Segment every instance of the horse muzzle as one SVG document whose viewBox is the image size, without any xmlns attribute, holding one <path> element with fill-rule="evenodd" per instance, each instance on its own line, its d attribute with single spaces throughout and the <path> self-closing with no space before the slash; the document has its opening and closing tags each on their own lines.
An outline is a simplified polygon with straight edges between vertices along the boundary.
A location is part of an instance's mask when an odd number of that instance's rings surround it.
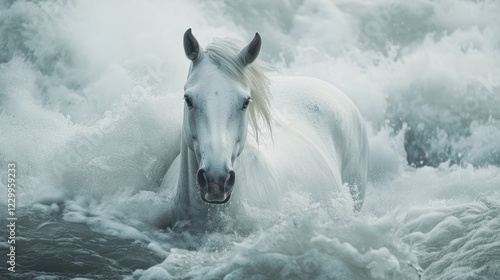
<svg viewBox="0 0 500 280">
<path fill-rule="evenodd" d="M 235 181 L 235 172 L 232 170 L 228 172 L 221 173 L 217 173 L 213 172 L 209 173 L 202 168 L 198 171 L 197 176 L 197 180 L 200 190 L 200 194 L 203 201 L 207 203 L 216 204 L 223 204 L 229 201 L 231 194 Z"/>
<path fill-rule="evenodd" d="M 215 195 L 208 192 L 205 192 L 201 191 L 201 197 L 204 202 L 212 204 L 223 204 L 229 201 L 229 200 L 231 196 L 231 192 L 226 192 L 218 194 Z"/>
</svg>

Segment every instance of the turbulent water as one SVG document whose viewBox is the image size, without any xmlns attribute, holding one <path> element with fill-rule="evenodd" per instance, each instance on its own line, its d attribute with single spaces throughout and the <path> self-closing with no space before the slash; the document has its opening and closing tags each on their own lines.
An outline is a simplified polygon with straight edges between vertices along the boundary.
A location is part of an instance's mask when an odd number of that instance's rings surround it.
<svg viewBox="0 0 500 280">
<path fill-rule="evenodd" d="M 334 0 L 219 1 L 59 0 L 33 1 L 0 0 L 0 162 L 1 188 L 0 213 L 7 225 L 7 163 L 17 163 L 16 213 L 16 273 L 7 272 L 8 228 L 1 226 L 0 279 L 64 279 L 68 278 L 135 279 L 500 279 L 500 3 L 495 0 L 390 1 Z M 257 30 L 263 38 L 262 59 L 273 65 L 268 75 L 302 75 L 320 78 L 337 86 L 353 100 L 366 119 L 371 151 L 369 183 L 365 204 L 359 216 L 335 203 L 325 207 L 301 193 L 288 193 L 280 210 L 248 209 L 248 217 L 237 220 L 219 213 L 220 224 L 166 229 L 162 223 L 166 201 L 158 187 L 178 147 L 183 89 L 189 65 L 182 48 L 182 34 L 190 27 L 203 46 L 216 37 L 235 37 L 247 43 Z"/>
</svg>

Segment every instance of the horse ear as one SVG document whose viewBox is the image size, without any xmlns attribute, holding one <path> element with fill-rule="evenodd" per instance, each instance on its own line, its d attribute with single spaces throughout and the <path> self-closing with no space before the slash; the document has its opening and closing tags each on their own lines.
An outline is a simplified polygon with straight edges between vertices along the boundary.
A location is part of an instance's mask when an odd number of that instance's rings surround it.
<svg viewBox="0 0 500 280">
<path fill-rule="evenodd" d="M 242 49 L 239 55 L 244 65 L 247 65 L 253 62 L 257 57 L 260 51 L 261 47 L 261 39 L 260 35 L 256 32 L 255 36 L 248 46 Z"/>
<path fill-rule="evenodd" d="M 200 55 L 200 48 L 198 43 L 196 39 L 193 35 L 191 31 L 191 28 L 190 28 L 185 32 L 183 41 L 185 53 L 188 58 L 192 61 L 194 62 Z"/>
</svg>

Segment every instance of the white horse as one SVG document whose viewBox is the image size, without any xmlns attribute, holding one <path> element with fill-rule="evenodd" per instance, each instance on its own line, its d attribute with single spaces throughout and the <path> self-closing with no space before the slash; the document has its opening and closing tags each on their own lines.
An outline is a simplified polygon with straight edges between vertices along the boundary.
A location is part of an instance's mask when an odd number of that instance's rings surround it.
<svg viewBox="0 0 500 280">
<path fill-rule="evenodd" d="M 161 186 L 170 193 L 173 203 L 170 224 L 197 217 L 206 217 L 212 208 L 221 209 L 241 208 L 243 203 L 259 207 L 275 207 L 290 188 L 308 193 L 318 201 L 331 199 L 331 194 L 342 190 L 347 185 L 354 201 L 354 209 L 359 210 L 363 203 L 367 177 L 368 144 L 363 118 L 353 103 L 340 91 L 328 83 L 316 79 L 296 77 L 281 77 L 268 80 L 263 73 L 262 64 L 257 58 L 261 47 L 261 38 L 257 32 L 252 42 L 243 48 L 236 39 L 218 39 L 203 50 L 189 29 L 184 33 L 184 49 L 187 56 L 192 62 L 184 89 L 184 110 L 180 154 L 169 167 Z M 271 111 L 275 112 L 277 116 L 271 116 Z M 271 93 L 274 98 L 271 106 Z"/>
</svg>

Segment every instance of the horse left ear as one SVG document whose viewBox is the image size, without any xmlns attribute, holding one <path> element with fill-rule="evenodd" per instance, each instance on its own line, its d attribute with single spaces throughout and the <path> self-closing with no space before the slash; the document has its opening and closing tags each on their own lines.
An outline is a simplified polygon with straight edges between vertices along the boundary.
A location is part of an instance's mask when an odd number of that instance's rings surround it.
<svg viewBox="0 0 500 280">
<path fill-rule="evenodd" d="M 244 65 L 247 65 L 253 62 L 257 57 L 260 51 L 261 47 L 261 39 L 260 35 L 256 32 L 255 36 L 249 45 L 248 45 L 240 51 L 239 56 L 241 59 Z"/>
<path fill-rule="evenodd" d="M 184 33 L 183 43 L 186 56 L 193 62 L 197 60 L 200 55 L 200 48 L 198 43 L 191 31 L 191 27 Z"/>
</svg>

